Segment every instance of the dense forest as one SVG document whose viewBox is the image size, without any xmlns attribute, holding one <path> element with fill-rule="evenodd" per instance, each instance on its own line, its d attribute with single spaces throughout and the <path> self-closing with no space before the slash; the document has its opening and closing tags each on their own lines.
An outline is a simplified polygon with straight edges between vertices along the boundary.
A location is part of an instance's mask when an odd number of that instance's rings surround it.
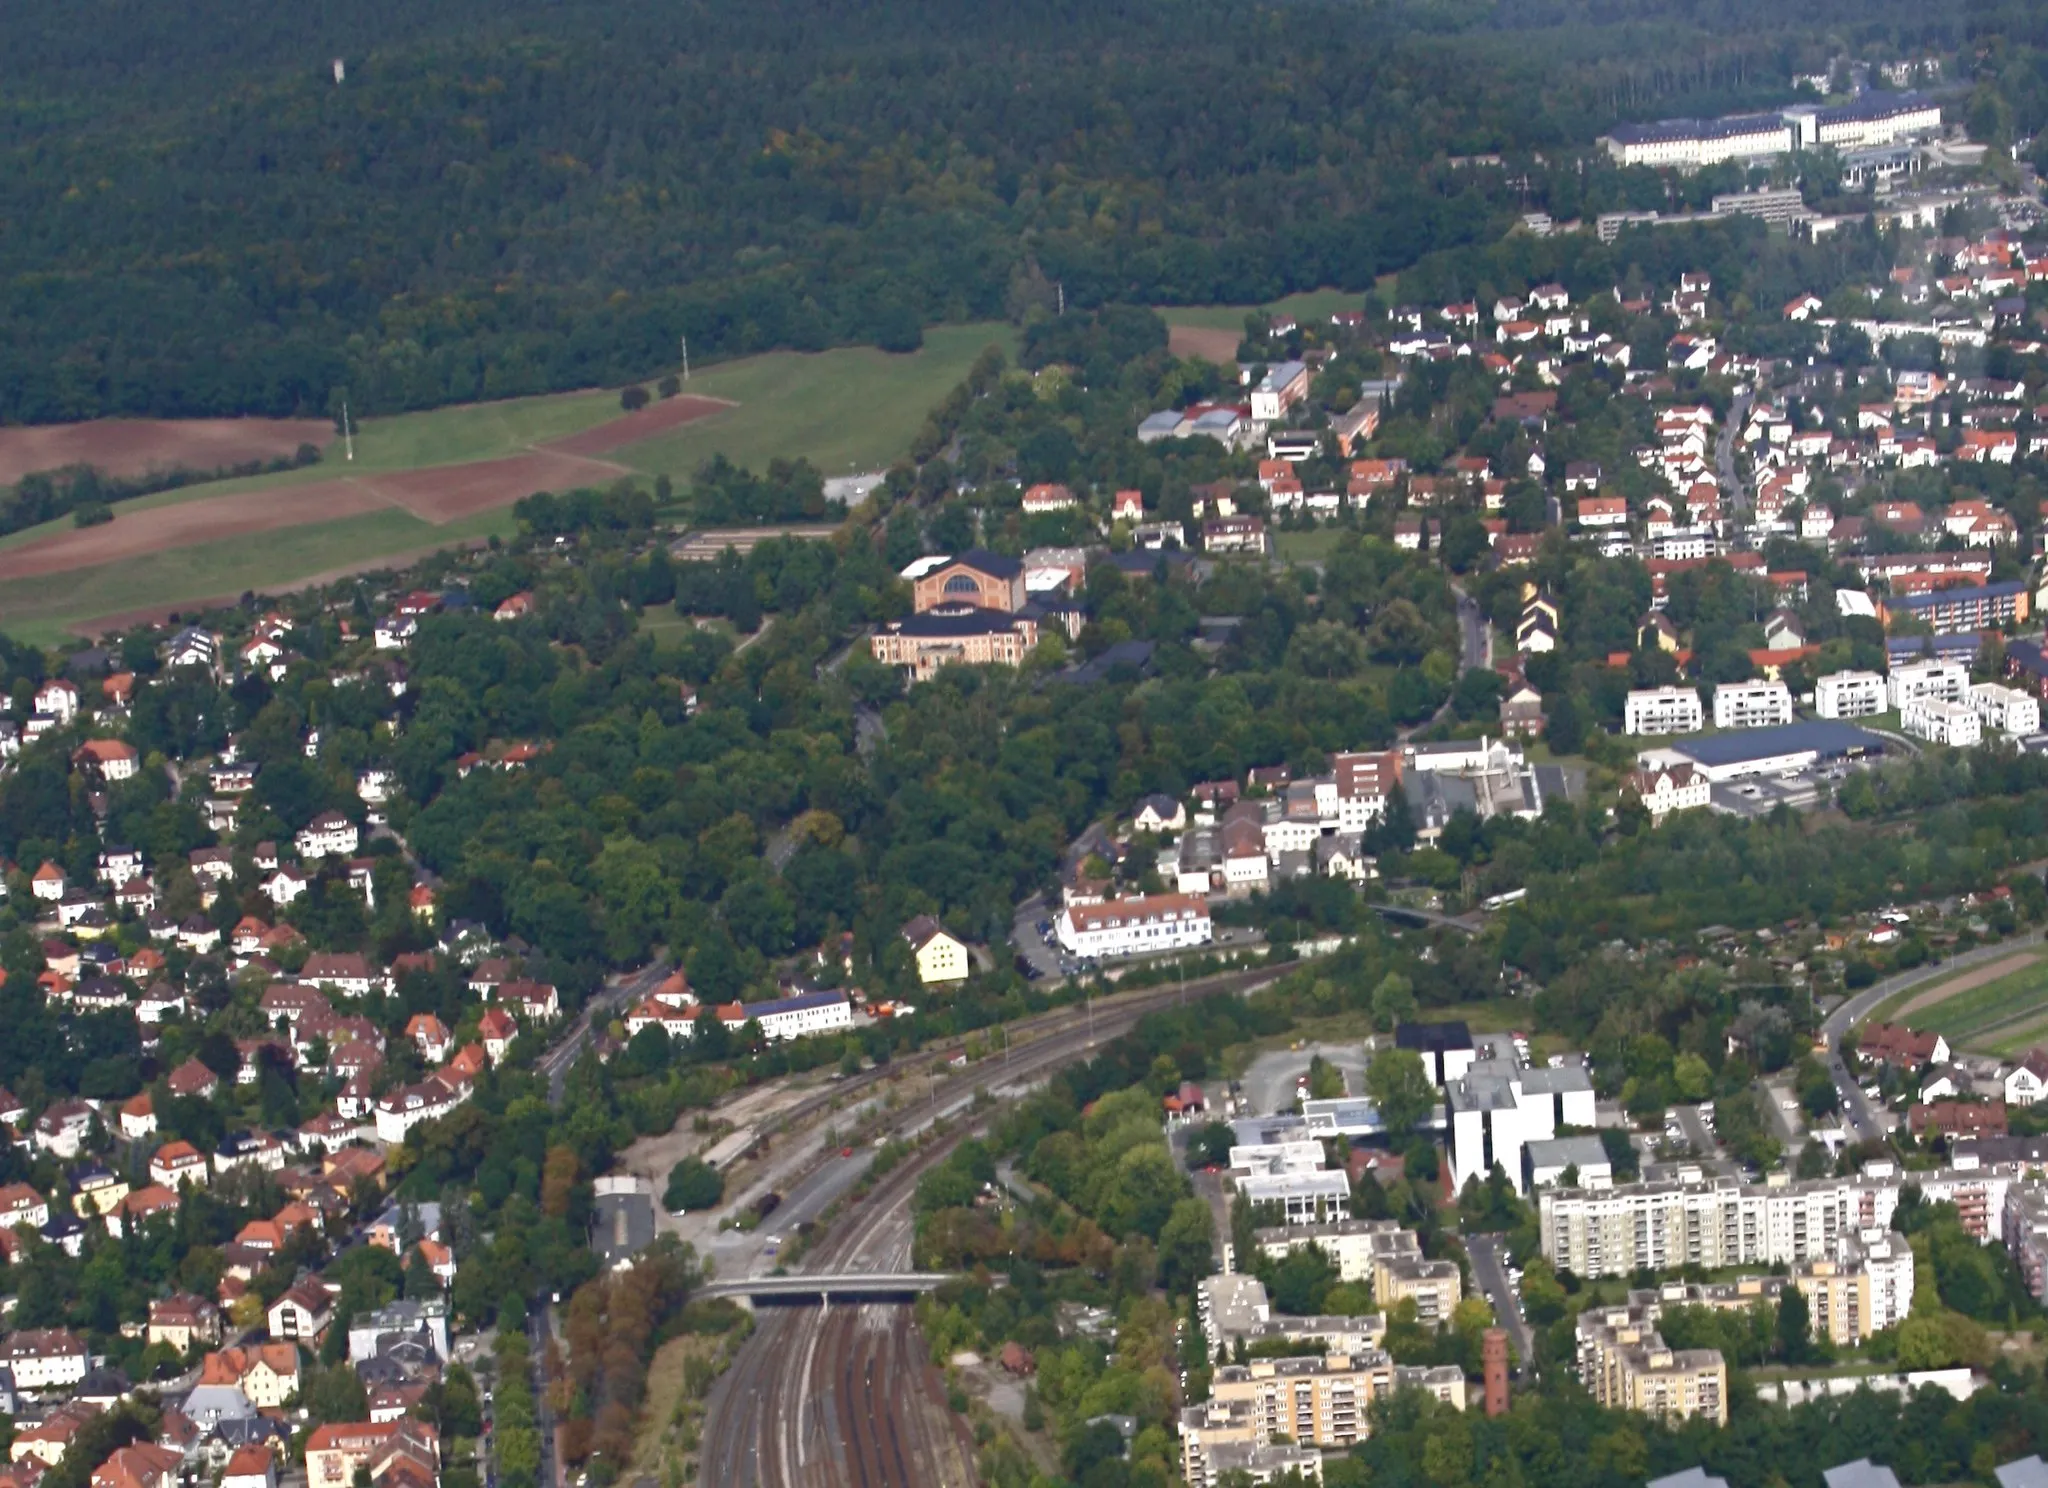
<svg viewBox="0 0 2048 1488">
<path fill-rule="evenodd" d="M 0 355 L 0 420 L 42 422 L 104 414 L 331 413 L 344 395 L 367 412 L 637 378 L 672 362 L 685 335 L 695 357 L 859 341 L 907 350 L 929 322 L 1016 314 L 1037 301 L 1247 302 L 1325 283 L 1360 289 L 1435 250 L 1490 241 L 1527 206 L 1572 216 L 1662 189 L 1566 158 L 1619 116 L 1712 110 L 1783 99 L 1790 74 L 1850 45 L 1951 51 L 1968 41 L 1960 14 L 1895 5 L 1779 8 L 1742 0 L 1709 8 L 1578 4 L 1233 7 L 1212 1 L 983 7 L 929 0 L 862 9 L 809 0 L 737 8 L 631 0 L 461 0 L 309 8 L 269 0 L 200 11 L 107 0 L 88 27 L 57 0 L 19 0 L 0 20 L 11 75 L 0 109 L 0 299 L 12 332 Z M 1979 111 L 2010 138 L 2038 126 L 2048 99 L 2026 13 L 1980 19 L 2025 41 L 1984 53 L 1996 93 Z M 1453 168 L 1448 156 L 1504 151 L 1518 170 Z"/>
</svg>

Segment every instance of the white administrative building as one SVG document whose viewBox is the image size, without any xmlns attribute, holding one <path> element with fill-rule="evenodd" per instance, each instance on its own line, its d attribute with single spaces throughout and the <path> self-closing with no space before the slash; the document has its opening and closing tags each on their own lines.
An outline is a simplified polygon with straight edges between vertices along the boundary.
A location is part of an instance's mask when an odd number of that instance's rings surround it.
<svg viewBox="0 0 2048 1488">
<path fill-rule="evenodd" d="M 1213 938 L 1213 925 L 1206 900 L 1192 894 L 1162 894 L 1065 907 L 1056 922 L 1057 939 L 1066 950 L 1077 956 L 1100 959 L 1147 954 L 1206 944 Z"/>
</svg>

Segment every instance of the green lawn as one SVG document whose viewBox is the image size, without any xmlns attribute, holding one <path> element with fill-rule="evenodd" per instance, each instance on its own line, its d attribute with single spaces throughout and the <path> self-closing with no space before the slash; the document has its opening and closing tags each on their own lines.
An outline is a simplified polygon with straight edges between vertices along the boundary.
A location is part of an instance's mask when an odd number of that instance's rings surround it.
<svg viewBox="0 0 2048 1488">
<path fill-rule="evenodd" d="M 1363 308 L 1365 295 L 1331 288 L 1289 295 L 1264 307 L 1249 305 L 1170 307 L 1158 307 L 1157 311 L 1169 324 L 1209 329 L 1242 330 L 1246 314 L 1260 308 L 1291 314 L 1303 320 L 1324 320 L 1334 311 Z"/>
<path fill-rule="evenodd" d="M 715 452 L 758 471 L 775 456 L 808 458 L 829 476 L 880 469 L 904 454 L 931 409 L 957 384 L 985 348 L 995 343 L 1014 357 L 1017 338 L 1006 324 L 930 327 L 920 352 L 896 356 L 871 348 L 847 348 L 818 353 L 770 353 L 702 370 L 691 377 L 689 393 L 732 399 L 740 406 L 612 453 L 609 457 L 651 475 L 666 473 L 680 485 Z"/>
<path fill-rule="evenodd" d="M 2034 963 L 1993 981 L 1929 1005 L 1908 1016 L 1913 1027 L 1940 1033 L 1953 1043 L 1985 1048 L 1995 1052 L 2015 1040 L 2020 1048 L 2037 1041 L 2043 1021 L 2048 1021 L 2048 960 L 2037 959 Z M 1929 989 L 1922 986 L 1909 995 L 1920 995 Z"/>
<path fill-rule="evenodd" d="M 497 534 L 509 537 L 516 528 L 508 508 L 439 527 L 395 508 L 330 522 L 274 530 L 222 543 L 164 550 L 145 558 L 0 584 L 0 628 L 17 639 L 50 646 L 65 644 L 68 626 L 91 618 L 155 606 L 235 595 L 247 590 L 278 592 L 310 577 Z"/>
<path fill-rule="evenodd" d="M 896 357 L 867 347 L 813 354 L 771 353 L 701 369 L 690 381 L 689 392 L 735 400 L 739 407 L 619 452 L 611 458 L 649 475 L 668 473 L 680 484 L 715 451 L 759 469 L 775 456 L 807 456 L 829 474 L 882 467 L 904 453 L 930 411 L 991 343 L 1015 352 L 1015 334 L 1004 324 L 933 327 L 919 353 Z M 396 510 L 160 553 L 143 560 L 0 584 L 0 627 L 20 638 L 58 645 L 71 624 L 100 616 L 254 590 L 277 590 L 316 575 L 496 533 L 508 537 L 516 529 L 509 509 L 438 527 Z M 607 421 L 621 412 L 615 392 L 585 391 L 436 410 L 369 421 L 356 431 L 354 463 L 345 461 L 339 441 L 329 446 L 322 464 L 295 472 L 198 485 L 121 504 L 124 512 L 245 491 L 500 457 Z M 0 547 L 18 545 L 69 528 L 69 518 L 2 538 Z"/>
<path fill-rule="evenodd" d="M 1338 544 L 1352 529 L 1337 525 L 1330 525 L 1309 530 L 1281 531 L 1273 533 L 1274 554 L 1283 561 L 1297 562 L 1326 560 L 1335 550 Z"/>
</svg>

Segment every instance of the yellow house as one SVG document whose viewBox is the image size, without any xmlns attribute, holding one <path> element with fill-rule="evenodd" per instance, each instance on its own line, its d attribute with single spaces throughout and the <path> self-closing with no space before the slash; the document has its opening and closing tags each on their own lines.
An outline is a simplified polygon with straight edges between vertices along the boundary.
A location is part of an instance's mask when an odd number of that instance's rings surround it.
<svg viewBox="0 0 2048 1488">
<path fill-rule="evenodd" d="M 949 933 L 932 916 L 918 916 L 907 923 L 901 932 L 913 951 L 921 983 L 927 985 L 965 980 L 970 974 L 971 966 L 967 945 Z"/>
</svg>

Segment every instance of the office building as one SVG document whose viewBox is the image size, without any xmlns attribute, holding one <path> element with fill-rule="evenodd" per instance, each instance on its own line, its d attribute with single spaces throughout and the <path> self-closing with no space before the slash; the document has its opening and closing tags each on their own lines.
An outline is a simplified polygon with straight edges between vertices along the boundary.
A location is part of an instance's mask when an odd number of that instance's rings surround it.
<svg viewBox="0 0 2048 1488">
<path fill-rule="evenodd" d="M 1487 1038 L 1487 1057 L 1477 1060 L 1463 1075 L 1445 1087 L 1453 1187 L 1460 1189 L 1472 1178 L 1484 1179 L 1496 1163 L 1519 1192 L 1526 1192 L 1524 1149 L 1529 1142 L 1554 1139 L 1559 1124 L 1589 1128 L 1596 1124 L 1593 1086 L 1583 1066 L 1569 1064 L 1538 1068 L 1521 1065 L 1512 1041 L 1500 1035 Z"/>
</svg>

